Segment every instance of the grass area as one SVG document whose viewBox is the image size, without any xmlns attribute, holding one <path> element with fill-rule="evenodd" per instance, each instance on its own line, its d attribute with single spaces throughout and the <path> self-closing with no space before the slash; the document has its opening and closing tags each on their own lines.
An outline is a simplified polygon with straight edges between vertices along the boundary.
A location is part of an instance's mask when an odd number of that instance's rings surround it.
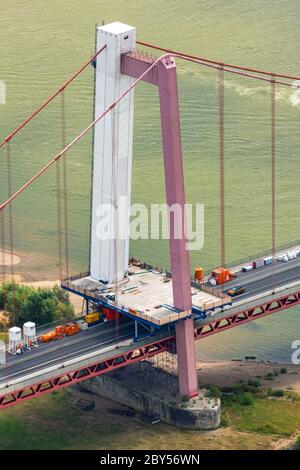
<svg viewBox="0 0 300 470">
<path fill-rule="evenodd" d="M 0 448 L 16 450 L 21 449 L 104 449 L 109 450 L 116 449 L 142 449 L 153 450 L 162 449 L 266 449 L 272 446 L 272 438 L 266 435 L 246 433 L 233 433 L 231 429 L 225 428 L 207 433 L 184 431 L 162 424 L 154 425 L 144 423 L 140 419 L 116 415 L 111 413 L 111 408 L 115 408 L 116 404 L 98 397 L 93 397 L 96 402 L 96 407 L 93 411 L 84 412 L 80 411 L 71 404 L 69 391 L 59 391 L 29 401 L 17 406 L 0 412 Z"/>
<path fill-rule="evenodd" d="M 229 426 L 239 431 L 260 433 L 263 434 L 282 436 L 291 436 L 300 429 L 300 401 L 270 399 L 266 398 L 255 398 L 252 406 L 245 406 L 240 403 L 225 404 L 223 407 L 223 421 Z"/>
<path fill-rule="evenodd" d="M 71 405 L 67 392 L 53 392 L 52 394 L 1 412 L 0 419 L 0 449 L 57 449 L 90 448 L 90 443 L 103 442 L 108 443 L 109 439 L 111 435 L 117 437 L 120 433 L 125 432 L 125 428 L 117 428 L 113 423 L 110 425 L 100 419 L 90 427 L 89 423 L 81 413 Z"/>
<path fill-rule="evenodd" d="M 163 424 L 155 425 L 144 423 L 136 417 L 133 418 L 112 414 L 110 409 L 117 406 L 106 400 L 93 396 L 96 402 L 95 410 L 87 412 L 80 411 L 72 405 L 68 391 L 53 392 L 53 393 L 0 412 L 0 449 L 119 449 L 270 449 L 278 436 L 290 436 L 300 429 L 300 400 L 289 400 L 262 398 L 255 397 L 254 403 L 248 406 L 242 405 L 240 401 L 228 401 L 223 404 L 223 415 L 226 426 L 216 431 L 205 433 L 182 431 Z"/>
</svg>

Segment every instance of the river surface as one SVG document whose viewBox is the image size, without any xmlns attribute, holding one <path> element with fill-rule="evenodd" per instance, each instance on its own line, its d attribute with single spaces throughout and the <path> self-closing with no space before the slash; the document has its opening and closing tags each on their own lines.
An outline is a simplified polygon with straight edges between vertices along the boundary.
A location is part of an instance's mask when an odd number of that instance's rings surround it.
<svg viewBox="0 0 300 470">
<path fill-rule="evenodd" d="M 94 48 L 94 23 L 120 21 L 136 26 L 139 39 L 217 60 L 291 74 L 300 75 L 299 36 L 300 2 L 296 0 L 185 0 L 131 0 L 127 2 L 116 0 L 51 0 L 1 0 L 0 41 L 1 46 L 0 79 L 6 86 L 6 105 L 0 105 L 0 137 L 4 137 L 90 56 Z M 226 261 L 239 259 L 269 248 L 271 244 L 271 170 L 270 84 L 228 74 L 225 81 Z M 214 266 L 219 263 L 218 118 L 218 72 L 178 60 L 181 119 L 187 202 L 205 204 L 205 241 L 202 251 L 191 251 L 191 265 Z M 276 91 L 277 127 L 277 215 L 277 245 L 300 239 L 299 188 L 300 169 L 299 162 L 300 92 L 279 86 Z M 300 338 L 300 309 L 290 310 L 198 343 L 199 359 L 227 359 L 249 355 L 280 361 L 291 361 L 291 342 Z M 133 201 L 148 204 L 165 201 L 158 97 L 155 88 L 141 84 L 135 92 L 135 113 L 133 180 Z M 37 253 L 36 272 L 43 272 L 45 259 L 55 270 L 56 228 L 55 169 L 51 169 L 13 204 L 15 248 L 20 253 Z M 73 273 L 88 267 L 90 174 L 91 170 L 91 136 L 87 136 L 67 157 L 69 181 L 70 253 Z M 57 100 L 12 141 L 11 147 L 13 163 L 13 186 L 16 190 L 23 183 L 61 148 L 60 99 Z M 93 72 L 91 67 L 65 92 L 67 133 L 68 142 L 92 120 Z M 166 268 L 169 264 L 168 247 L 164 240 L 141 240 L 131 242 L 131 254 Z M 1 151 L 0 196 L 3 201 L 7 195 L 5 153 L 4 147 Z"/>
</svg>

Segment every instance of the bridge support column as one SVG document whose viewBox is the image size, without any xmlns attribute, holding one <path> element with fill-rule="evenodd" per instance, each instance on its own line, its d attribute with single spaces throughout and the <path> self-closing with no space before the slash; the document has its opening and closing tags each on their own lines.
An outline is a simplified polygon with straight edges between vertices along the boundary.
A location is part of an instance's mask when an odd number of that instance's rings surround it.
<svg viewBox="0 0 300 470">
<path fill-rule="evenodd" d="M 163 145 L 166 194 L 169 211 L 170 239 L 170 251 L 174 307 L 189 314 L 192 309 L 192 304 L 189 259 L 186 224 L 185 207 L 184 174 L 182 156 L 180 123 L 177 80 L 175 59 L 169 57 L 162 60 L 158 65 L 158 81 L 160 101 L 161 121 Z M 179 391 L 183 395 L 190 397 L 198 395 L 198 389 L 193 318 L 179 321 L 176 327 L 176 340 L 178 360 Z"/>
<path fill-rule="evenodd" d="M 176 343 L 178 366 L 179 391 L 181 395 L 187 396 L 190 398 L 198 395 L 198 384 L 196 362 L 195 343 L 194 334 L 193 319 L 186 319 L 188 320 L 183 320 L 177 323 L 176 328 Z"/>
</svg>

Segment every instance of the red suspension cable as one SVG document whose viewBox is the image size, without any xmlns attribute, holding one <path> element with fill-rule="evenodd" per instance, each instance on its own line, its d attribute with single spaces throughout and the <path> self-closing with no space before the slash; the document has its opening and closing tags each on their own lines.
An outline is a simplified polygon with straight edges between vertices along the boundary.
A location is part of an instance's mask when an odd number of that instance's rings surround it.
<svg viewBox="0 0 300 470">
<path fill-rule="evenodd" d="M 56 195 L 57 217 L 57 242 L 58 258 L 59 274 L 59 278 L 61 281 L 63 277 L 62 274 L 62 239 L 61 241 L 62 233 L 62 227 L 61 204 L 61 177 L 60 164 L 60 160 L 57 160 L 55 165 L 56 169 Z"/>
<path fill-rule="evenodd" d="M 272 185 L 272 256 L 274 261 L 276 249 L 276 101 L 276 85 L 274 80 L 271 83 L 271 149 Z M 275 289 L 275 274 L 273 271 L 273 289 Z"/>
<path fill-rule="evenodd" d="M 127 90 L 120 95 L 117 100 L 108 107 L 102 114 L 97 117 L 78 135 L 61 151 L 57 154 L 43 167 L 34 175 L 22 186 L 9 198 L 5 202 L 0 205 L 0 212 L 14 200 L 44 173 L 71 148 L 80 140 L 102 119 L 126 96 L 130 93 L 135 86 L 152 70 L 157 64 L 160 61 L 165 57 L 169 57 L 169 54 L 165 54 L 159 58 L 154 61 L 147 70 L 136 79 Z"/>
<path fill-rule="evenodd" d="M 274 73 L 264 70 L 253 68 L 235 65 L 234 64 L 226 63 L 215 61 L 198 56 L 189 54 L 182 52 L 170 49 L 165 48 L 143 41 L 137 41 L 137 44 L 154 49 L 161 51 L 166 52 L 172 55 L 176 55 L 181 56 L 187 58 L 199 60 L 204 63 L 213 65 L 219 67 L 223 67 L 225 71 L 230 72 L 232 71 L 227 69 L 234 69 L 237 71 L 251 72 L 256 73 L 262 75 L 270 76 L 292 80 L 300 80 L 300 76 L 295 76 L 284 74 Z"/>
<path fill-rule="evenodd" d="M 143 79 L 162 59 L 170 56 L 170 53 L 166 53 L 155 60 L 144 73 L 139 76 L 126 91 L 121 94 L 116 101 L 109 106 L 101 115 L 97 117 L 75 138 L 60 152 L 56 155 L 40 170 L 21 187 L 6 201 L 0 205 L 0 212 L 16 198 L 29 186 L 45 172 L 59 159 L 84 136 L 105 116 Z M 175 52 L 172 52 L 172 56 L 180 58 L 188 61 L 205 65 L 201 61 L 201 59 Z M 263 78 L 263 80 L 272 82 L 273 79 Z M 283 82 L 283 85 L 294 86 L 291 84 Z M 216 68 L 220 69 L 220 65 L 212 65 Z M 223 71 L 226 71 L 222 63 L 221 65 Z M 254 76 L 251 78 L 255 78 L 259 79 L 259 77 Z M 273 80 L 277 84 L 281 82 Z M 148 44 L 144 43 L 142 44 L 146 45 Z M 283 76 L 282 74 L 277 76 Z M 292 78 L 287 76 L 285 77 Z"/>
<path fill-rule="evenodd" d="M 64 214 L 64 232 L 65 254 L 65 258 L 66 278 L 70 277 L 69 276 L 69 244 L 68 237 L 69 239 L 68 218 L 68 189 L 67 168 L 67 164 L 66 153 L 62 159 L 63 167 L 63 192 Z M 65 93 L 64 90 L 61 94 L 61 119 L 62 141 L 62 148 L 66 148 L 66 139 L 65 116 Z"/>
<path fill-rule="evenodd" d="M 225 266 L 225 197 L 224 174 L 224 71 L 222 67 L 220 67 L 219 72 L 219 168 L 220 190 L 220 250 L 221 266 Z"/>
<path fill-rule="evenodd" d="M 59 87 L 57 91 L 47 98 L 45 102 L 38 108 L 18 126 L 13 132 L 3 139 L 0 143 L 0 148 L 7 142 L 9 141 L 22 129 L 36 116 L 50 103 L 71 83 L 89 66 L 91 62 L 95 60 L 100 53 L 107 47 L 105 45 L 101 48 L 87 61 L 67 80 Z"/>
<path fill-rule="evenodd" d="M 10 204 L 8 209 L 9 229 L 9 240 L 10 262 L 11 276 L 13 280 L 14 272 L 14 263 L 13 254 L 14 250 L 13 235 L 13 223 L 12 204 Z M 12 193 L 12 171 L 11 150 L 11 146 L 10 142 L 8 142 L 7 149 L 7 164 L 8 186 L 8 197 L 11 197 Z"/>
<path fill-rule="evenodd" d="M 0 231 L 1 243 L 0 248 L 1 254 L 1 258 L 2 272 L 3 280 L 5 280 L 6 272 L 6 265 L 5 244 L 5 214 L 3 210 L 1 213 L 0 211 Z M 4 160 L 0 159 L 0 176 L 1 178 L 2 170 L 2 166 L 4 166 Z"/>
</svg>

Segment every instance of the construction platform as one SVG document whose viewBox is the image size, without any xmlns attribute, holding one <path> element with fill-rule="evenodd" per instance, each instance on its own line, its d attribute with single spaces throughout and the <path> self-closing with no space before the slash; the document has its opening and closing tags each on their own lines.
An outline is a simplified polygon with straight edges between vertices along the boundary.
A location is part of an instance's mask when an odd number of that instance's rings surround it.
<svg viewBox="0 0 300 470">
<path fill-rule="evenodd" d="M 117 284 L 104 284 L 91 278 L 89 275 L 82 277 L 70 279 L 62 282 L 62 287 L 106 307 L 116 310 L 124 314 L 135 318 L 140 321 L 149 323 L 155 326 L 163 326 L 191 316 L 192 311 L 181 312 L 173 307 L 172 279 L 170 275 L 149 267 L 145 269 L 145 263 L 129 264 L 129 269 L 128 276 L 122 281 Z M 204 313 L 231 303 L 231 297 L 228 296 L 221 292 L 207 292 L 194 285 L 191 288 L 192 295 L 193 311 Z"/>
</svg>

